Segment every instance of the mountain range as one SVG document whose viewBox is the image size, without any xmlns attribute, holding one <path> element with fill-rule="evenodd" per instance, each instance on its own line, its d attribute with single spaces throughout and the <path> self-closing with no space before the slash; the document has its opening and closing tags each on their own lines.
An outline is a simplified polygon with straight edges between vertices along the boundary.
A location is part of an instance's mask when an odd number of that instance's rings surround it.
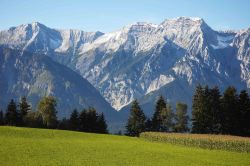
<svg viewBox="0 0 250 166">
<path fill-rule="evenodd" d="M 134 98 L 138 99 L 147 116 L 152 114 L 155 101 L 159 95 L 163 95 L 173 106 L 177 101 L 184 102 L 191 106 L 193 92 L 197 84 L 217 86 L 222 90 L 231 85 L 239 89 L 250 89 L 250 28 L 236 31 L 215 31 L 201 18 L 178 17 L 174 19 L 167 19 L 158 25 L 142 22 L 138 22 L 124 27 L 117 31 L 108 33 L 96 32 L 87 32 L 79 30 L 65 30 L 49 28 L 37 22 L 26 24 L 0 31 L 0 43 L 1 49 L 0 54 L 0 92 L 1 96 L 0 107 L 4 107 L 9 98 L 16 97 L 21 94 L 29 96 L 35 106 L 39 97 L 46 95 L 53 95 L 59 98 L 60 104 L 60 116 L 67 116 L 74 107 L 82 107 L 93 106 L 107 114 L 108 119 L 120 119 L 125 120 L 128 114 L 129 105 Z"/>
</svg>

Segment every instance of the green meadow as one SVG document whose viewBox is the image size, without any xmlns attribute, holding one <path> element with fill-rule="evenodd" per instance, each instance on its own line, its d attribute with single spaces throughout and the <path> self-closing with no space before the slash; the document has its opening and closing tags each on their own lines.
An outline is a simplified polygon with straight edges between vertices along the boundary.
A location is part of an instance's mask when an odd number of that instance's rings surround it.
<svg viewBox="0 0 250 166">
<path fill-rule="evenodd" d="M 164 165 L 187 166 L 194 165 L 198 166 L 217 165 L 223 165 L 242 166 L 250 164 L 250 154 L 243 152 L 235 152 L 220 150 L 212 150 L 173 144 L 147 141 L 146 139 L 122 136 L 95 134 L 58 130 L 24 128 L 12 127 L 0 127 L 0 166 L 31 165 L 85 165 L 106 165 L 110 166 L 115 165 L 130 165 L 128 166 L 137 165 L 143 166 L 146 165 Z"/>
</svg>

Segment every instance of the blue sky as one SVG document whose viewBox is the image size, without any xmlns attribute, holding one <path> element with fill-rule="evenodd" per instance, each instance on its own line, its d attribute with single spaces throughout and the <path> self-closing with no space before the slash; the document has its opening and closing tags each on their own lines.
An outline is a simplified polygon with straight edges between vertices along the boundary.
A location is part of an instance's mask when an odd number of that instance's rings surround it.
<svg viewBox="0 0 250 166">
<path fill-rule="evenodd" d="M 250 27 L 250 0 L 170 0 L 107 0 L 1 0 L 0 5 L 0 29 L 6 29 L 12 26 L 16 26 L 21 24 L 30 23 L 35 21 L 40 22 L 50 27 L 57 28 L 68 28 L 81 29 L 87 31 L 100 31 L 107 32 L 117 30 L 125 25 L 140 21 L 151 22 L 157 24 L 168 18 L 173 18 L 181 16 L 200 17 L 204 19 L 212 28 L 217 30 L 224 29 L 241 29 Z"/>
</svg>

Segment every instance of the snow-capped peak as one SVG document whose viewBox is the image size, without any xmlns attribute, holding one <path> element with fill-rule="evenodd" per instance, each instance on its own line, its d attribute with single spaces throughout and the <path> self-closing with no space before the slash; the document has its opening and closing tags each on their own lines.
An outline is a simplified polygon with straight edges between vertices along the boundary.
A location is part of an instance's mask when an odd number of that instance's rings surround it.
<svg viewBox="0 0 250 166">
<path fill-rule="evenodd" d="M 177 98 L 181 97 L 188 102 L 191 97 L 192 87 L 199 82 L 211 85 L 217 84 L 218 85 L 227 86 L 224 82 L 237 85 L 240 79 L 246 82 L 250 88 L 249 61 L 249 39 L 250 29 L 234 32 L 219 32 L 212 29 L 207 25 L 203 19 L 195 17 L 179 17 L 172 19 L 168 19 L 158 25 L 146 22 L 137 22 L 124 27 L 116 31 L 104 34 L 96 32 L 92 33 L 76 30 L 63 30 L 44 28 L 43 25 L 37 22 L 20 26 L 9 30 L 0 32 L 0 44 L 21 48 L 25 48 L 30 51 L 41 51 L 55 60 L 74 69 L 84 77 L 90 81 L 115 108 L 119 109 L 126 105 L 135 98 L 140 98 L 144 96 L 158 93 L 166 88 L 169 99 L 173 101 L 173 96 Z M 239 64 L 236 58 L 242 61 L 243 66 Z M 181 89 L 181 91 L 176 93 L 175 91 Z M 176 97 L 178 93 L 182 95 Z"/>
<path fill-rule="evenodd" d="M 131 24 L 124 27 L 124 29 L 138 28 L 145 27 L 143 28 L 148 27 L 157 28 L 158 26 L 159 25 L 147 22 L 137 22 L 132 24 Z"/>
<path fill-rule="evenodd" d="M 176 17 L 178 18 L 171 19 L 167 19 L 163 21 L 160 25 L 164 25 L 162 26 L 171 24 L 174 25 L 178 25 L 182 24 L 194 26 L 197 25 L 199 26 L 206 23 L 204 21 L 202 18 L 196 17 Z"/>
<path fill-rule="evenodd" d="M 185 21 L 189 21 L 198 22 L 205 21 L 201 18 L 197 17 L 187 17 L 181 16 L 183 17 L 178 17 L 170 19 L 167 19 L 163 22 L 168 21 L 176 21 L 178 22 L 183 21 L 181 22 Z"/>
</svg>

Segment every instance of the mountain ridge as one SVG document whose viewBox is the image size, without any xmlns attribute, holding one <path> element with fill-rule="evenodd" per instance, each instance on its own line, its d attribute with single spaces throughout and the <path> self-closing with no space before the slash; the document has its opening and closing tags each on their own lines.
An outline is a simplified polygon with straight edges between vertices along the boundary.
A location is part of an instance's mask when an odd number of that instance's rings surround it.
<svg viewBox="0 0 250 166">
<path fill-rule="evenodd" d="M 116 110 L 121 110 L 131 102 L 135 98 L 143 100 L 148 97 L 146 105 L 153 105 L 155 96 L 162 94 L 166 97 L 173 103 L 179 98 L 190 104 L 193 90 L 198 83 L 212 85 L 219 85 L 221 89 L 229 85 L 234 85 L 240 89 L 249 89 L 250 85 L 249 66 L 249 29 L 237 31 L 216 31 L 209 27 L 203 19 L 199 18 L 180 17 L 173 19 L 167 19 L 157 25 L 149 23 L 138 22 L 124 27 L 119 30 L 105 34 L 96 32 L 90 33 L 86 32 L 82 32 L 82 36 L 78 34 L 74 39 L 72 34 L 62 35 L 68 31 L 53 29 L 58 32 L 54 34 L 51 30 L 52 37 L 47 32 L 45 39 L 55 38 L 60 42 L 56 48 L 50 47 L 48 40 L 43 40 L 41 36 L 30 44 L 25 40 L 19 43 L 12 45 L 6 41 L 6 36 L 14 36 L 10 33 L 0 31 L 0 44 L 15 47 L 22 47 L 23 43 L 29 44 L 28 50 L 41 52 L 50 57 L 55 61 L 67 66 L 88 80 L 104 97 Z M 170 87 L 182 88 L 185 93 L 175 94 Z M 43 45 L 41 41 L 45 41 L 45 45 Z M 169 91 L 171 95 L 165 94 Z M 184 100 L 182 96 L 187 96 Z"/>
</svg>

